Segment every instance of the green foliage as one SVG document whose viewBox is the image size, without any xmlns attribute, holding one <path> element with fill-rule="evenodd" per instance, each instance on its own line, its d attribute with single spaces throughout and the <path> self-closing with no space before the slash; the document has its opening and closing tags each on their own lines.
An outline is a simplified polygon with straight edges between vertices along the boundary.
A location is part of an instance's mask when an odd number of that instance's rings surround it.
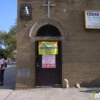
<svg viewBox="0 0 100 100">
<path fill-rule="evenodd" d="M 8 54 L 6 50 L 2 49 L 0 49 L 0 53 L 3 54 L 4 54 L 5 57 L 8 57 Z"/>
<path fill-rule="evenodd" d="M 3 45 L 4 49 L 1 49 L 0 53 L 1 52 L 3 53 L 7 56 L 5 57 L 10 57 L 11 58 L 13 56 L 14 52 L 16 49 L 16 26 L 12 26 L 9 32 L 8 33 L 3 31 L 0 31 L 0 47 L 2 47 Z"/>
</svg>

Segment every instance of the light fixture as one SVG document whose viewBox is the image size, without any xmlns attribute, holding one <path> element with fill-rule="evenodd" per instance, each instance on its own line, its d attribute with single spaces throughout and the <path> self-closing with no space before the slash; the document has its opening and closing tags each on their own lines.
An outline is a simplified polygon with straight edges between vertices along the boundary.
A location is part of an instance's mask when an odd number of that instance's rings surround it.
<svg viewBox="0 0 100 100">
<path fill-rule="evenodd" d="M 25 10 L 24 11 L 26 15 L 29 15 L 29 10 L 27 6 L 25 6 Z"/>
<path fill-rule="evenodd" d="M 28 24 L 24 24 L 25 27 L 28 27 Z"/>
<path fill-rule="evenodd" d="M 20 7 L 20 18 L 24 20 L 31 20 L 32 18 L 32 8 L 30 4 L 21 4 Z"/>
</svg>

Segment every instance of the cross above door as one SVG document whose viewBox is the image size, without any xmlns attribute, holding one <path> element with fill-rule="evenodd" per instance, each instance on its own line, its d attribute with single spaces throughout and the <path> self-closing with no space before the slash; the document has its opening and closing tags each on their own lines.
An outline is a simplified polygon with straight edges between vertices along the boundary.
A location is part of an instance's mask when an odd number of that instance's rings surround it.
<svg viewBox="0 0 100 100">
<path fill-rule="evenodd" d="M 43 6 L 47 6 L 48 8 L 48 12 L 47 17 L 50 18 L 50 7 L 54 7 L 56 5 L 54 4 L 50 4 L 50 1 L 48 0 L 48 4 L 43 4 Z"/>
</svg>

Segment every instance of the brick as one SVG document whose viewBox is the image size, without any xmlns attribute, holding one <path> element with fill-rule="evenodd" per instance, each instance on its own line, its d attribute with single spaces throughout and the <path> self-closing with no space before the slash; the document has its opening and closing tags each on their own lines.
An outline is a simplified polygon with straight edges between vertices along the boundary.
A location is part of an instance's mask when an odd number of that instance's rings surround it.
<svg viewBox="0 0 100 100">
<path fill-rule="evenodd" d="M 42 5 L 48 2 L 46 1 L 48 0 L 18 0 L 18 9 L 17 30 L 17 63 L 16 88 L 31 88 L 35 87 L 35 81 L 36 77 L 35 76 L 36 71 L 35 68 L 35 41 L 42 40 L 61 40 L 62 42 L 62 62 L 63 60 L 62 69 L 62 86 L 65 87 L 65 83 L 64 80 L 65 78 L 69 80 L 69 84 L 72 88 L 77 83 L 78 83 L 82 86 L 100 86 L 100 36 L 100 31 L 98 30 L 86 30 L 84 27 L 85 22 L 84 17 L 84 11 L 88 9 L 91 10 L 99 10 L 100 6 L 100 0 L 51 0 L 51 3 L 56 5 L 55 6 L 51 8 L 51 18 L 48 19 L 46 16 L 47 12 L 47 7 L 43 7 Z M 57 27 L 64 38 L 64 39 L 56 37 L 39 37 L 35 37 L 37 32 L 41 26 L 48 24 L 48 23 Z M 20 17 L 20 4 L 31 4 L 32 8 L 32 20 L 22 20 Z M 18 77 L 18 70 L 21 69 L 29 69 L 30 71 L 30 77 L 26 78 Z M 30 29 L 36 24 L 31 33 L 32 39 L 29 37 Z M 26 24 L 29 26 L 25 27 L 25 25 Z"/>
</svg>

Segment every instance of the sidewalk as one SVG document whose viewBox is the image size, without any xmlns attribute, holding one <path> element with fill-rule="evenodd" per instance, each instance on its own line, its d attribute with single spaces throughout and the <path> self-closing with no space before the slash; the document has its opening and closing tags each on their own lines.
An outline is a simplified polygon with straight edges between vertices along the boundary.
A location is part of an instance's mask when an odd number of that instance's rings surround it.
<svg viewBox="0 0 100 100">
<path fill-rule="evenodd" d="M 6 98 L 12 93 L 15 87 L 15 83 L 16 79 L 15 80 L 16 76 L 16 64 L 15 63 L 11 63 L 10 65 L 9 63 L 5 71 L 4 80 L 4 85 L 2 86 L 0 86 L 0 100 L 8 100 Z"/>
<path fill-rule="evenodd" d="M 92 93 L 93 91 L 98 92 L 100 92 L 100 88 L 79 88 L 81 89 L 73 88 L 66 89 L 60 88 L 37 88 L 35 89 L 23 90 L 19 90 L 5 89 L 1 89 L 0 92 L 0 100 L 93 100 L 92 97 Z M 100 98 L 98 99 L 94 99 L 96 100 L 100 100 Z"/>
<path fill-rule="evenodd" d="M 5 82 L 4 86 L 1 86 L 0 89 L 0 100 L 94 100 L 91 97 L 93 91 L 96 91 L 94 92 L 98 93 L 100 92 L 100 88 L 79 88 L 81 89 L 77 88 L 71 88 L 67 89 L 63 88 L 37 88 L 26 90 L 14 90 L 15 84 L 15 80 L 16 66 L 14 65 L 9 65 L 6 70 L 5 73 L 5 79 L 4 84 Z M 100 98 L 98 99 L 94 99 L 96 100 L 100 100 Z"/>
</svg>

